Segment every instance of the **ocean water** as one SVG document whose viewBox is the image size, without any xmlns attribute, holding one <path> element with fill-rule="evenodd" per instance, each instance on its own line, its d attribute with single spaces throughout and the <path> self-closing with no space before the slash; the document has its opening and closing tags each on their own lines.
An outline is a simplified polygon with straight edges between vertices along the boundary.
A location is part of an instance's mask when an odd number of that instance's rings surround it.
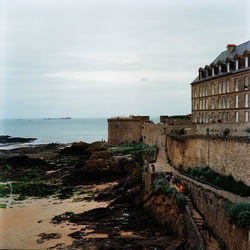
<svg viewBox="0 0 250 250">
<path fill-rule="evenodd" d="M 108 127 L 107 118 L 89 119 L 72 119 L 70 120 L 62 120 L 64 119 L 56 120 L 32 119 L 8 119 L 0 120 L 0 135 L 7 135 L 17 137 L 33 137 L 38 139 L 33 142 L 27 144 L 34 144 L 59 143 L 70 143 L 78 141 L 82 141 L 90 143 L 95 141 L 99 141 L 103 139 L 107 141 Z M 23 145 L 24 144 L 15 144 L 15 147 Z M 6 145 L 0 145 L 1 148 L 6 147 Z"/>
</svg>

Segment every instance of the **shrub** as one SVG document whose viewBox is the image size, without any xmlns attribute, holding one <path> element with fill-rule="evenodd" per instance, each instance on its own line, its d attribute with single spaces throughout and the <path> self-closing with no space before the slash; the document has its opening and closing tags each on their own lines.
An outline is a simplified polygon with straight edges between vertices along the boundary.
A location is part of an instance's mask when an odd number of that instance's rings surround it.
<svg viewBox="0 0 250 250">
<path fill-rule="evenodd" d="M 230 133 L 230 129 L 229 128 L 226 128 L 225 130 L 224 128 L 223 135 L 226 136 Z"/>
<path fill-rule="evenodd" d="M 183 209 L 185 207 L 186 203 L 186 199 L 184 195 L 179 193 L 178 194 L 176 198 L 176 202 L 177 206 L 179 209 Z"/>
<path fill-rule="evenodd" d="M 245 132 L 250 133 L 250 127 L 247 127 L 245 130 Z"/>
<path fill-rule="evenodd" d="M 230 223 L 235 224 L 242 228 L 244 228 L 248 230 L 250 229 L 250 204 L 248 203 L 240 202 L 242 203 L 232 203 L 228 202 L 223 205 L 223 207 L 225 210 L 226 214 L 229 218 Z"/>
</svg>

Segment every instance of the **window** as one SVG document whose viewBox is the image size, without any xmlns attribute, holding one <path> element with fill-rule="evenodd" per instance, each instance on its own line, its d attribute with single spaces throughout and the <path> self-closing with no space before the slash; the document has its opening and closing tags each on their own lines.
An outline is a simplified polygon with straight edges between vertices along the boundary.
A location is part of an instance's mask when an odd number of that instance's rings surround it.
<svg viewBox="0 0 250 250">
<path fill-rule="evenodd" d="M 248 56 L 246 56 L 245 59 L 245 66 L 247 69 L 248 65 Z"/>
<path fill-rule="evenodd" d="M 238 60 L 236 60 L 235 63 L 235 70 L 238 70 Z"/>
<path fill-rule="evenodd" d="M 197 90 L 198 89 L 194 88 L 194 96 L 196 99 L 197 95 Z"/>
<path fill-rule="evenodd" d="M 214 94 L 214 82 L 211 87 L 211 90 L 213 96 Z"/>
<path fill-rule="evenodd" d="M 199 113 L 199 117 L 200 123 L 202 122 L 202 118 L 201 113 Z"/>
<path fill-rule="evenodd" d="M 225 123 L 226 119 L 226 112 L 223 112 L 223 120 Z"/>
<path fill-rule="evenodd" d="M 223 82 L 223 93 L 225 93 L 226 86 L 225 79 Z"/>
<path fill-rule="evenodd" d="M 203 104 L 202 107 L 203 105 L 203 111 L 205 108 L 205 99 L 202 100 Z"/>
<path fill-rule="evenodd" d="M 236 95 L 235 98 L 235 108 L 238 108 L 238 95 Z"/>
<path fill-rule="evenodd" d="M 245 122 L 248 122 L 248 111 L 245 111 Z"/>
<path fill-rule="evenodd" d="M 236 111 L 235 114 L 235 122 L 238 122 L 238 111 Z"/>
<path fill-rule="evenodd" d="M 201 87 L 199 87 L 199 97 L 201 97 Z"/>
<path fill-rule="evenodd" d="M 227 108 L 230 108 L 230 96 L 227 96 Z"/>
<path fill-rule="evenodd" d="M 205 114 L 205 123 L 208 123 L 208 115 L 206 111 Z"/>
<path fill-rule="evenodd" d="M 248 93 L 246 93 L 245 96 L 245 107 L 248 108 Z"/>
<path fill-rule="evenodd" d="M 206 106 L 206 109 L 208 109 L 208 99 L 204 100 L 206 101 L 206 105 L 205 103 Z"/>
<path fill-rule="evenodd" d="M 221 65 L 219 65 L 219 76 L 221 73 Z"/>
<path fill-rule="evenodd" d="M 220 114 L 218 116 L 221 121 L 221 112 L 217 113 Z"/>
<path fill-rule="evenodd" d="M 230 121 L 230 112 L 227 112 L 227 120 Z"/>
<path fill-rule="evenodd" d="M 221 93 L 221 82 L 219 82 L 218 85 L 218 91 L 220 95 Z"/>
<path fill-rule="evenodd" d="M 195 113 L 195 123 L 197 123 L 197 113 Z"/>
<path fill-rule="evenodd" d="M 231 92 L 230 91 L 230 82 L 231 81 L 227 80 L 227 93 Z"/>
<path fill-rule="evenodd" d="M 214 68 L 212 68 L 212 77 L 214 77 Z"/>
<path fill-rule="evenodd" d="M 211 101 L 211 108 L 214 109 L 214 98 L 212 98 Z"/>
<path fill-rule="evenodd" d="M 235 78 L 235 90 L 237 93 L 238 89 L 238 78 Z"/>
<path fill-rule="evenodd" d="M 206 86 L 205 89 L 205 94 L 207 97 L 208 93 L 208 86 Z"/>
<path fill-rule="evenodd" d="M 222 97 L 223 109 L 225 109 L 225 96 Z"/>
<path fill-rule="evenodd" d="M 245 76 L 244 79 L 244 89 L 247 90 L 248 90 L 248 76 Z"/>
<path fill-rule="evenodd" d="M 202 100 L 199 101 L 200 111 L 202 108 Z"/>
<path fill-rule="evenodd" d="M 218 100 L 218 104 L 220 110 L 221 108 L 221 97 L 219 95 Z"/>
<path fill-rule="evenodd" d="M 230 70 L 230 63 L 228 61 L 227 66 L 227 72 L 231 71 Z"/>
<path fill-rule="evenodd" d="M 203 85 L 202 90 L 202 96 L 205 96 L 205 87 Z"/>
<path fill-rule="evenodd" d="M 197 100 L 195 100 L 194 103 L 194 109 L 197 110 Z"/>
</svg>

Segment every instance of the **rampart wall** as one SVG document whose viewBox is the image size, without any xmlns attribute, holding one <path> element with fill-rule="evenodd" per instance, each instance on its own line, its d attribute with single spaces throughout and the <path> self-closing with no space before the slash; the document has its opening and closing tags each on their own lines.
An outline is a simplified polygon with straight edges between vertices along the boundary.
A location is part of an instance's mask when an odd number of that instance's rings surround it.
<svg viewBox="0 0 250 250">
<path fill-rule="evenodd" d="M 116 145 L 130 143 L 135 142 L 139 142 L 141 135 L 141 127 L 142 121 L 138 119 L 108 119 L 108 143 Z"/>
<path fill-rule="evenodd" d="M 165 146 L 166 142 L 166 134 L 167 126 L 163 124 L 142 124 L 141 134 L 143 139 L 143 141 L 145 144 L 152 145 L 157 145 L 158 147 Z"/>
<path fill-rule="evenodd" d="M 167 135 L 167 149 L 168 155 L 173 165 L 178 168 L 181 166 L 185 169 L 191 168 L 197 166 L 208 166 L 215 171 L 224 175 L 232 175 L 235 180 L 244 182 L 245 184 L 250 185 L 250 169 L 249 165 L 250 157 L 250 140 L 245 137 L 202 136 L 175 136 Z"/>
<path fill-rule="evenodd" d="M 196 206 L 203 215 L 208 226 L 212 229 L 216 236 L 220 238 L 226 243 L 227 249 L 232 250 L 245 250 L 250 249 L 250 231 L 240 228 L 236 225 L 230 224 L 229 219 L 225 212 L 225 209 L 223 208 L 224 200 L 216 195 L 212 192 L 208 190 L 202 189 L 200 186 L 180 178 L 182 183 L 186 183 L 192 195 L 193 200 Z"/>
</svg>

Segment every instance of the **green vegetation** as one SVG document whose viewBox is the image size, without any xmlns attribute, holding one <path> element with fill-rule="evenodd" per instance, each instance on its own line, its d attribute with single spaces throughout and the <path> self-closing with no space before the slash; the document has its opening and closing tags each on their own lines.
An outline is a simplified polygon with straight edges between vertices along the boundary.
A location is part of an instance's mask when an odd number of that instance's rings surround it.
<svg viewBox="0 0 250 250">
<path fill-rule="evenodd" d="M 10 192 L 10 188 L 9 185 L 1 184 L 0 185 L 0 197 L 2 198 L 3 197 L 7 197 L 8 196 Z"/>
<path fill-rule="evenodd" d="M 171 198 L 171 197 L 175 198 L 175 200 L 176 204 L 179 209 L 183 209 L 184 208 L 186 204 L 186 200 L 185 196 L 176 190 L 176 188 L 170 187 L 166 180 L 165 179 L 163 174 L 159 174 L 157 178 L 154 180 L 153 185 L 153 189 L 155 190 L 156 194 L 164 194 L 168 197 Z"/>
<path fill-rule="evenodd" d="M 235 203 L 228 202 L 224 203 L 223 207 L 225 210 L 226 214 L 229 218 L 230 223 L 235 224 L 242 228 L 249 230 L 250 228 L 250 204 L 248 203 L 240 202 L 242 203 Z"/>
<path fill-rule="evenodd" d="M 174 128 L 176 129 L 172 129 L 171 132 L 173 134 L 180 135 L 184 135 L 186 132 L 184 128 Z"/>
<path fill-rule="evenodd" d="M 132 144 L 120 145 L 106 150 L 113 152 L 116 155 L 126 155 L 131 154 L 133 159 L 138 162 L 140 162 L 142 163 L 144 159 L 150 161 L 154 160 L 155 155 L 157 150 L 157 146 L 155 145 L 150 146 L 143 143 L 134 143 L 136 144 Z"/>
<path fill-rule="evenodd" d="M 250 133 L 250 127 L 247 127 L 245 130 L 245 132 Z"/>
<path fill-rule="evenodd" d="M 7 207 L 6 204 L 0 204 L 0 210 L 1 208 L 4 209 Z"/>
<path fill-rule="evenodd" d="M 244 197 L 250 196 L 250 187 L 240 181 L 235 181 L 233 177 L 231 175 L 229 176 L 225 176 L 218 173 L 217 173 L 208 167 L 196 167 L 194 168 L 190 168 L 186 171 L 182 170 L 179 171 L 181 172 L 197 178 L 201 180 L 201 181 L 205 181 L 213 185 L 225 190 L 241 196 Z"/>
<path fill-rule="evenodd" d="M 224 128 L 223 135 L 225 136 L 229 135 L 230 131 L 229 127 L 228 129 L 227 127 L 225 130 Z"/>
<path fill-rule="evenodd" d="M 172 119 L 175 120 L 173 119 L 180 120 L 191 120 L 191 115 L 176 115 L 174 116 L 168 116 L 168 119 Z"/>
</svg>

